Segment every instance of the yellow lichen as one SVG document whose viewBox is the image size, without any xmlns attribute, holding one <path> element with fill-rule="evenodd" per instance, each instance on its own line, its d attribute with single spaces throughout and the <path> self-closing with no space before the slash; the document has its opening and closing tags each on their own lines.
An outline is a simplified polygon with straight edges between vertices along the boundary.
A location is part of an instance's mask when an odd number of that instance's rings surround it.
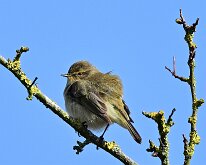
<svg viewBox="0 0 206 165">
<path fill-rule="evenodd" d="M 104 145 L 110 150 L 116 147 L 118 147 L 116 143 L 113 141 L 111 142 L 105 142 Z"/>
</svg>

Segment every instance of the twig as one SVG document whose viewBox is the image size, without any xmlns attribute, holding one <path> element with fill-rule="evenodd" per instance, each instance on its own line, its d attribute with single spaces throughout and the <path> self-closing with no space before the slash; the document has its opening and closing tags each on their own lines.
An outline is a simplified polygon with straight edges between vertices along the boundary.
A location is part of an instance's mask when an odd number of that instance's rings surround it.
<svg viewBox="0 0 206 165">
<path fill-rule="evenodd" d="M 188 155 L 191 155 L 187 153 L 191 151 L 188 151 L 189 147 L 188 146 L 188 141 L 184 134 L 182 135 L 183 137 L 184 149 L 184 153 L 185 157 L 184 164 L 189 164 L 187 163 L 188 161 L 187 160 L 192 158 Z"/>
<path fill-rule="evenodd" d="M 188 145 L 188 141 L 184 134 L 182 135 L 183 137 L 183 142 L 186 147 Z"/>
<path fill-rule="evenodd" d="M 169 116 L 168 121 L 167 119 L 167 124 L 169 124 L 173 125 L 174 124 L 170 122 L 172 122 L 172 117 L 174 113 L 176 110 L 175 108 L 174 108 Z"/>
<path fill-rule="evenodd" d="M 176 73 L 176 63 L 175 56 L 173 56 L 173 71 L 166 66 L 165 65 L 165 69 L 169 71 L 172 75 L 173 76 L 181 81 L 186 82 L 188 82 L 189 79 L 181 76 L 178 76 Z"/>
<path fill-rule="evenodd" d="M 83 142 L 77 141 L 77 144 L 79 145 L 74 146 L 73 149 L 76 150 L 76 154 L 78 154 L 83 151 L 83 148 L 87 145 L 91 143 L 89 139 L 87 139 Z"/>
<path fill-rule="evenodd" d="M 20 58 L 22 54 L 23 53 L 29 51 L 29 48 L 27 47 L 23 47 L 23 46 L 18 50 L 16 50 L 16 54 L 17 53 L 13 61 L 18 61 Z"/>
</svg>

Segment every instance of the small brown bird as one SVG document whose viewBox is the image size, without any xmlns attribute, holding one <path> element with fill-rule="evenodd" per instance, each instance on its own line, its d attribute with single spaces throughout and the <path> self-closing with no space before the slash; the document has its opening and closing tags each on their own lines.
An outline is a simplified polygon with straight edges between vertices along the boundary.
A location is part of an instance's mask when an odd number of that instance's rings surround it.
<svg viewBox="0 0 206 165">
<path fill-rule="evenodd" d="M 89 62 L 85 61 L 80 61 L 73 64 L 70 68 L 67 74 L 63 74 L 62 76 L 67 77 L 67 83 L 64 92 L 65 105 L 68 113 L 72 117 L 86 123 L 89 129 L 96 130 L 105 128 L 104 134 L 108 126 L 112 124 L 112 123 L 116 123 L 128 130 L 136 142 L 141 143 L 142 140 L 139 134 L 136 130 L 133 125 L 132 126 L 133 121 L 130 116 L 130 112 L 122 97 L 123 94 L 121 81 L 118 76 L 107 73 L 101 73 L 96 67 L 92 66 Z"/>
</svg>

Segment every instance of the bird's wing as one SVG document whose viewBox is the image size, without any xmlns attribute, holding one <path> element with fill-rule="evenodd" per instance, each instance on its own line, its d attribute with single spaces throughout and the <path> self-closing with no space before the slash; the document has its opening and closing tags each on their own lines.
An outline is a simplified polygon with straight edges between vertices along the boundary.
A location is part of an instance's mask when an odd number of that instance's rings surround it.
<svg viewBox="0 0 206 165">
<path fill-rule="evenodd" d="M 81 82 L 82 80 L 81 81 L 77 81 L 75 82 L 71 85 L 70 86 L 67 93 L 68 93 L 73 100 L 86 107 L 86 109 L 90 111 L 105 121 L 109 123 L 111 123 L 111 121 L 108 116 L 106 112 L 107 110 L 104 100 L 97 94 L 89 90 L 90 86 L 85 82 Z"/>
<path fill-rule="evenodd" d="M 129 115 L 130 122 L 134 123 L 134 122 L 130 116 L 130 111 L 127 105 L 124 100 L 122 100 L 124 107 L 125 112 L 126 110 L 128 117 Z"/>
</svg>

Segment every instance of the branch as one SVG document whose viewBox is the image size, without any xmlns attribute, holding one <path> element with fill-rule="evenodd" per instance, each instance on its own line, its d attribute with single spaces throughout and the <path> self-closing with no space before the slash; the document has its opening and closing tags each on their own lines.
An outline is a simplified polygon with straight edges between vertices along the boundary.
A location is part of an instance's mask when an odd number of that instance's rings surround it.
<svg viewBox="0 0 206 165">
<path fill-rule="evenodd" d="M 88 139 L 86 139 L 83 143 L 79 141 L 77 141 L 77 144 L 79 145 L 74 146 L 73 149 L 76 150 L 76 154 L 78 154 L 83 151 L 83 149 L 86 145 L 90 144 L 90 140 Z"/>
<path fill-rule="evenodd" d="M 199 22 L 199 18 L 196 19 L 195 23 L 191 24 L 193 25 L 188 25 L 185 20 L 182 14 L 182 10 L 180 8 L 180 18 L 176 19 L 176 23 L 177 23 L 183 26 L 185 32 L 185 36 L 184 38 L 186 42 L 188 45 L 189 53 L 188 60 L 187 65 L 188 63 L 190 73 L 188 78 L 184 78 L 190 87 L 192 98 L 192 115 L 189 117 L 188 122 L 189 124 L 190 122 L 190 134 L 189 143 L 185 136 L 186 135 L 183 135 L 184 149 L 184 165 L 189 165 L 193 155 L 194 154 L 195 146 L 196 145 L 200 143 L 200 137 L 198 134 L 196 129 L 197 117 L 198 108 L 204 103 L 204 100 L 202 99 L 197 100 L 199 99 L 196 96 L 196 84 L 194 71 L 195 69 L 195 57 L 196 53 L 195 49 L 197 48 L 196 44 L 193 42 L 194 34 L 196 30 L 196 26 L 197 26 Z M 166 69 L 170 71 L 170 70 L 166 68 Z"/>
<path fill-rule="evenodd" d="M 186 82 L 190 81 L 188 80 L 190 79 L 180 76 L 179 77 L 176 73 L 176 61 L 174 55 L 173 57 L 173 71 L 166 66 L 165 65 L 165 69 L 169 71 L 172 75 L 173 76 L 181 81 Z"/>
<path fill-rule="evenodd" d="M 150 118 L 156 122 L 158 126 L 159 136 L 160 134 L 159 142 L 160 142 L 159 146 L 156 146 L 150 139 L 149 142 L 150 146 L 149 147 L 147 150 L 148 152 L 152 152 L 152 156 L 155 157 L 159 157 L 160 160 L 162 165 L 169 165 L 169 143 L 168 138 L 167 136 L 170 131 L 170 129 L 174 124 L 172 117 L 175 111 L 175 109 L 173 109 L 167 120 L 167 122 L 164 116 L 164 112 L 163 111 L 155 112 L 149 112 L 151 113 L 146 112 L 142 112 L 142 114 L 149 118 Z"/>
<path fill-rule="evenodd" d="M 32 81 L 28 79 L 26 75 L 22 70 L 20 66 L 21 65 L 20 60 L 20 58 L 23 52 L 27 52 L 29 49 L 26 47 L 21 47 L 19 51 L 18 49 L 16 52 L 17 53 L 13 61 L 9 60 L 11 59 L 6 60 L 4 57 L 0 56 L 0 64 L 1 64 L 11 72 L 13 73 L 16 78 L 20 81 L 27 90 L 28 91 L 28 95 L 27 99 L 32 101 L 33 96 L 35 97 L 48 108 L 54 113 L 57 115 L 68 124 L 72 127 L 82 136 L 87 140 L 83 143 L 79 142 L 78 143 L 79 146 L 75 146 L 74 148 L 78 153 L 80 152 L 80 148 L 83 149 L 83 147 L 90 143 L 92 143 L 96 145 L 112 155 L 116 158 L 120 160 L 122 162 L 127 165 L 136 165 L 137 163 L 133 160 L 123 153 L 119 146 L 114 142 L 108 142 L 101 139 L 88 130 L 78 121 L 73 119 L 54 102 L 43 93 L 40 90 L 35 84 L 37 77 Z"/>
</svg>

